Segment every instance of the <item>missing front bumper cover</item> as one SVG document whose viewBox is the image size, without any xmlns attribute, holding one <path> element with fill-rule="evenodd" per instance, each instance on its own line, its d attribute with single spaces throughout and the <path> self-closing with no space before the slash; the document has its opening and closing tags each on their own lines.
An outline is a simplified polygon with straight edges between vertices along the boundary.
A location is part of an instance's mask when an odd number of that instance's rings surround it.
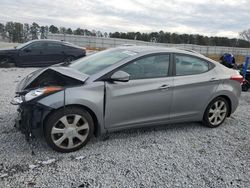
<svg viewBox="0 0 250 188">
<path fill-rule="evenodd" d="M 26 104 L 22 103 L 24 104 L 19 105 L 18 111 L 18 115 L 16 119 L 15 125 L 21 132 L 25 134 L 27 141 L 29 141 L 34 135 L 34 131 L 35 133 L 37 129 L 39 133 L 42 133 L 43 129 L 43 122 L 45 118 L 51 110 L 51 108 L 41 105 L 37 103 L 33 104 Z"/>
</svg>

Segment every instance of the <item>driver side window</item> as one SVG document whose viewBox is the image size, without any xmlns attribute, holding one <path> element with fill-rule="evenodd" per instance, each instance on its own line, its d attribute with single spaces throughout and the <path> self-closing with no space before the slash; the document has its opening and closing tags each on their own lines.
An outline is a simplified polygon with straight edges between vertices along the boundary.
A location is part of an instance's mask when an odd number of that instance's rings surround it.
<svg viewBox="0 0 250 188">
<path fill-rule="evenodd" d="M 170 55 L 168 54 L 158 54 L 156 55 L 148 56 L 132 62 L 125 66 L 120 69 L 122 71 L 124 71 L 130 74 L 130 78 L 131 80 L 140 79 L 154 78 L 167 77 L 168 75 L 169 66 L 170 62 Z"/>
</svg>

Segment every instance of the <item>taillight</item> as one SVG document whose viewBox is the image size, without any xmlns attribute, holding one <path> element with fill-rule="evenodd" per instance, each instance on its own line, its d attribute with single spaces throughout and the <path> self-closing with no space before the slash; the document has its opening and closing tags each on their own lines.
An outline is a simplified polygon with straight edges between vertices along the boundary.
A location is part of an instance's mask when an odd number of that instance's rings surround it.
<svg viewBox="0 0 250 188">
<path fill-rule="evenodd" d="M 241 74 L 235 74 L 237 75 L 232 75 L 230 79 L 230 80 L 234 80 L 240 83 L 241 84 L 243 84 L 243 76 L 239 75 Z"/>
</svg>

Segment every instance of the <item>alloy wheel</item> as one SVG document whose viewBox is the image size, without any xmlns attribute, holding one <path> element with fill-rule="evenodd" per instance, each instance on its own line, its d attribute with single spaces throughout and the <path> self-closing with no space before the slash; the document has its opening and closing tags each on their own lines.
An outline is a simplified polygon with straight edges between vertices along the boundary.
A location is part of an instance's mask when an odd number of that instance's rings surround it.
<svg viewBox="0 0 250 188">
<path fill-rule="evenodd" d="M 87 139 L 89 132 L 89 125 L 86 119 L 80 115 L 74 114 L 69 114 L 71 115 L 66 115 L 60 118 L 54 125 L 51 130 L 51 137 L 54 144 L 58 147 L 64 149 L 71 149 L 76 147 L 80 145 Z"/>
<path fill-rule="evenodd" d="M 220 124 L 222 122 L 223 122 L 226 117 L 227 113 L 227 108 L 226 103 L 222 100 L 217 100 L 210 108 L 209 110 L 208 117 L 209 122 L 214 126 L 216 126 Z"/>
</svg>

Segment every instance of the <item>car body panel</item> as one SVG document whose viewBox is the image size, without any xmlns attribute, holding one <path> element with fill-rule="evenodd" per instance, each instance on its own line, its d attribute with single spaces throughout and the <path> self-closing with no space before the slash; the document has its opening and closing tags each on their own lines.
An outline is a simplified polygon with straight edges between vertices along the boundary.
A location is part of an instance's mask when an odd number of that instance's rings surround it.
<svg viewBox="0 0 250 188">
<path fill-rule="evenodd" d="M 237 108 L 241 90 L 240 84 L 229 78 L 237 72 L 224 67 L 218 63 L 199 54 L 182 50 L 165 48 L 131 46 L 133 47 L 120 47 L 120 49 L 128 50 L 136 52 L 136 54 L 112 65 L 90 76 L 75 72 L 67 68 L 63 68 L 51 67 L 45 70 L 52 70 L 68 77 L 81 81 L 80 85 L 65 86 L 64 90 L 41 98 L 36 103 L 53 109 L 57 109 L 72 105 L 77 105 L 91 111 L 96 117 L 98 123 L 97 127 L 100 134 L 132 127 L 136 127 L 151 126 L 161 124 L 182 122 L 191 121 L 202 121 L 204 113 L 209 103 L 215 98 L 219 96 L 226 96 L 230 100 L 232 113 Z M 109 76 L 125 64 L 144 56 L 159 53 L 168 53 L 170 54 L 179 53 L 200 58 L 210 62 L 214 65 L 208 72 L 195 75 L 183 76 L 175 76 L 173 70 L 169 77 L 137 80 L 130 80 L 124 83 L 120 82 L 115 82 L 104 80 Z M 25 89 L 24 85 L 38 77 L 44 70 L 40 70 L 25 78 L 19 85 L 19 91 Z M 168 85 L 168 89 L 159 89 L 164 85 Z M 172 58 L 171 63 L 173 67 L 174 62 Z"/>
<path fill-rule="evenodd" d="M 166 77 L 162 78 L 147 79 L 135 80 L 131 80 L 125 83 L 106 83 L 106 103 L 105 124 L 105 128 L 113 128 L 125 126 L 129 126 L 133 124 L 141 124 L 149 122 L 154 122 L 165 121 L 169 120 L 169 116 L 172 99 L 172 93 L 173 77 Z M 165 88 L 162 86 L 166 86 Z"/>
<path fill-rule="evenodd" d="M 87 80 L 89 76 L 79 72 L 79 71 L 76 70 L 71 68 L 59 66 L 51 66 L 51 67 L 40 69 L 36 71 L 35 71 L 27 76 L 23 79 L 21 80 L 16 89 L 16 92 L 21 92 L 26 89 L 27 89 L 27 87 L 44 73 L 47 71 L 53 71 L 63 75 L 77 80 L 83 83 Z"/>
<path fill-rule="evenodd" d="M 201 111 L 202 107 L 206 105 L 206 103 L 210 98 L 212 94 L 216 92 L 218 85 L 219 80 L 212 81 L 211 78 L 213 78 L 215 74 L 214 70 L 213 69 L 205 73 L 195 75 L 179 76 L 174 77 L 174 83 L 173 100 L 171 112 L 171 119 L 182 118 L 188 117 L 190 116 L 194 118 L 194 120 L 201 116 L 201 113 L 203 116 L 204 111 Z"/>
<path fill-rule="evenodd" d="M 104 102 L 104 83 L 102 82 L 96 82 L 90 85 L 87 84 L 83 86 L 72 87 L 70 88 L 66 88 L 65 91 L 61 91 L 54 94 L 48 96 L 38 101 L 37 102 L 42 105 L 45 106 L 55 109 L 60 109 L 58 108 L 66 107 L 71 105 L 75 105 L 82 106 L 83 108 L 91 110 L 95 115 L 97 119 L 98 125 L 98 134 L 102 134 L 105 133 L 104 122 L 104 108 L 103 110 Z"/>
</svg>

